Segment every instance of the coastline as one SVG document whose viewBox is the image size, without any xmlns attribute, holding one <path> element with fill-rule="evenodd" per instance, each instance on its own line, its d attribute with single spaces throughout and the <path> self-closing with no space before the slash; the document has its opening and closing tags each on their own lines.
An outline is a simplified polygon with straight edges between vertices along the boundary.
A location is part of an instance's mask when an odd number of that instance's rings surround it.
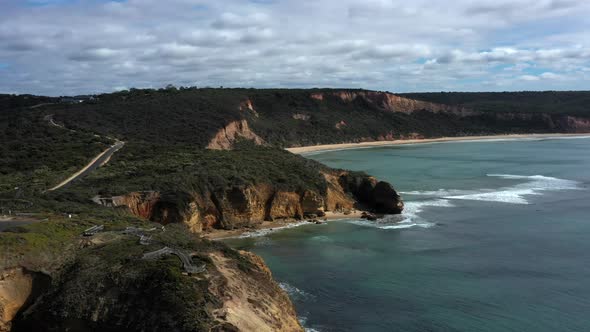
<svg viewBox="0 0 590 332">
<path fill-rule="evenodd" d="M 447 137 L 423 139 L 414 139 L 383 141 L 377 141 L 354 143 L 324 144 L 320 145 L 286 148 L 285 150 L 295 154 L 303 154 L 323 151 L 342 150 L 364 148 L 401 145 L 452 142 L 463 141 L 511 140 L 543 138 L 578 137 L 590 137 L 590 133 L 549 133 L 547 134 L 512 134 L 498 135 L 476 136 Z"/>
<path fill-rule="evenodd" d="M 296 227 L 306 225 L 315 225 L 314 223 L 306 219 L 300 220 L 293 220 L 269 221 L 263 221 L 258 227 L 249 229 L 223 230 L 217 229 L 201 234 L 202 237 L 209 240 L 222 240 L 242 237 L 248 234 L 253 234 L 250 236 L 259 236 L 283 229 Z M 334 220 L 349 219 L 360 219 L 363 211 L 356 210 L 348 214 L 345 214 L 341 212 L 326 211 L 326 216 L 317 219 L 323 223 L 329 222 Z"/>
<path fill-rule="evenodd" d="M 508 140 L 555 138 L 563 138 L 590 137 L 590 133 L 551 133 L 547 134 L 518 134 L 475 136 L 451 137 L 446 137 L 427 139 L 415 139 L 353 143 L 330 144 L 288 148 L 284 149 L 295 154 L 306 154 L 310 153 L 365 148 L 402 145 L 435 143 L 456 142 Z M 305 219 L 301 220 L 288 219 L 277 221 L 265 221 L 253 228 L 245 229 L 225 230 L 217 229 L 205 232 L 201 234 L 203 238 L 214 241 L 234 238 L 262 236 L 266 234 L 284 229 L 313 224 Z M 323 222 L 328 222 L 332 220 L 351 219 L 360 219 L 363 211 L 354 211 L 349 214 L 327 211 L 325 216 L 317 219 Z"/>
</svg>

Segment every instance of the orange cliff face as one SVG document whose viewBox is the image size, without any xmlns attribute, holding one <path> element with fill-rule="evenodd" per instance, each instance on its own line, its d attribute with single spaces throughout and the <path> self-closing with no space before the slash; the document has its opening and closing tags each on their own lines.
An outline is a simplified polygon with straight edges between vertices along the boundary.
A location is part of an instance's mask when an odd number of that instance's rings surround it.
<svg viewBox="0 0 590 332">
<path fill-rule="evenodd" d="M 0 332 L 7 332 L 12 330 L 12 322 L 23 307 L 29 302 L 31 298 L 39 295 L 38 293 L 49 286 L 51 282 L 51 278 L 43 273 L 29 271 L 21 267 L 8 268 L 0 271 Z"/>
<path fill-rule="evenodd" d="M 330 92 L 329 94 L 338 98 L 343 102 L 350 103 L 358 98 L 362 98 L 367 102 L 382 110 L 392 112 L 412 113 L 413 111 L 426 110 L 433 112 L 449 112 L 466 116 L 473 113 L 466 109 L 452 106 L 421 101 L 398 96 L 394 94 L 386 92 L 370 91 L 353 91 L 341 90 L 343 91 Z M 310 98 L 320 101 L 324 100 L 326 94 L 322 93 L 312 93 Z"/>
<path fill-rule="evenodd" d="M 249 112 L 252 114 L 256 117 L 260 116 L 259 115 L 255 109 L 253 104 L 251 100 L 249 99 L 245 99 L 247 100 L 242 101 L 239 106 L 239 110 L 243 112 Z"/>
<path fill-rule="evenodd" d="M 252 141 L 259 146 L 265 144 L 264 140 L 254 133 L 250 128 L 247 121 L 243 120 L 235 121 L 231 122 L 217 132 L 217 133 L 211 140 L 207 146 L 208 149 L 219 150 L 228 150 L 232 148 L 234 143 L 240 138 Z"/>
<path fill-rule="evenodd" d="M 573 133 L 582 133 L 590 131 L 590 119 L 575 116 L 560 114 L 531 113 L 521 112 L 489 112 L 472 109 L 460 106 L 455 106 L 422 101 L 408 98 L 385 92 L 361 90 L 342 90 L 327 92 L 310 94 L 310 98 L 320 102 L 330 97 L 335 98 L 341 102 L 346 103 L 351 103 L 360 98 L 368 104 L 380 110 L 387 112 L 397 112 L 409 114 L 419 111 L 425 111 L 433 113 L 440 113 L 449 114 L 460 118 L 467 117 L 485 117 L 486 121 L 493 120 L 498 120 L 503 122 L 518 121 L 538 122 L 539 127 L 552 132 Z M 377 137 L 377 140 L 391 140 L 397 138 L 391 133 L 384 133 Z M 411 136 L 419 138 L 424 136 L 420 133 L 411 133 Z M 336 122 L 336 128 L 343 128 L 343 124 Z M 399 137 L 403 139 L 412 137 Z M 359 138 L 360 142 L 365 139 Z"/>
<path fill-rule="evenodd" d="M 126 195 L 109 198 L 95 198 L 95 202 L 109 206 L 126 206 L 130 212 L 139 217 L 163 224 L 178 223 L 185 223 L 192 232 L 198 233 L 212 229 L 224 229 L 228 230 L 253 227 L 267 221 L 286 219 L 294 219 L 299 220 L 312 215 L 321 216 L 328 211 L 338 212 L 357 208 L 392 214 L 401 213 L 404 205 L 400 197 L 390 184 L 362 175 L 354 175 L 344 171 L 323 172 L 326 183 L 326 189 L 323 193 L 312 190 L 292 191 L 281 190 L 270 184 L 263 184 L 236 186 L 221 190 L 214 190 L 203 193 L 185 193 L 133 192 Z"/>
</svg>

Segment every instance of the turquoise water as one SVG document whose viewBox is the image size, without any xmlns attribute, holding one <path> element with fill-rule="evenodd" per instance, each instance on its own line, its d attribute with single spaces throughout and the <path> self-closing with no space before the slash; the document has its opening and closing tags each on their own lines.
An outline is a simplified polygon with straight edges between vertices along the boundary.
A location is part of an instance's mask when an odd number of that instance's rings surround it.
<svg viewBox="0 0 590 332">
<path fill-rule="evenodd" d="M 404 215 L 373 222 L 354 220 L 332 222 L 326 225 L 307 225 L 261 236 L 228 241 L 234 246 L 254 251 L 265 259 L 276 278 L 290 295 L 306 328 L 312 331 L 590 331 L 590 138 L 514 141 L 443 143 L 327 152 L 308 156 L 330 166 L 364 171 L 390 182 L 402 193 L 407 205 Z"/>
</svg>

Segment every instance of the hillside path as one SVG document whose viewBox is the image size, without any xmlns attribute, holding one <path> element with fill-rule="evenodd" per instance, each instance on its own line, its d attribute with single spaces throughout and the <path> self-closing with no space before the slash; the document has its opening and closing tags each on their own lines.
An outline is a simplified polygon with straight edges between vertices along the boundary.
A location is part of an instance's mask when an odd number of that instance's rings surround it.
<svg viewBox="0 0 590 332">
<path fill-rule="evenodd" d="M 105 150 L 98 155 L 84 167 L 57 185 L 47 190 L 49 191 L 53 191 L 65 186 L 71 182 L 86 175 L 101 166 L 107 163 L 113 154 L 119 150 L 124 146 L 125 142 L 121 141 L 115 139 L 115 143 Z M 74 131 L 71 129 L 69 129 L 55 122 L 52 115 L 47 115 L 44 119 L 49 122 L 50 125 L 64 129 Z"/>
</svg>

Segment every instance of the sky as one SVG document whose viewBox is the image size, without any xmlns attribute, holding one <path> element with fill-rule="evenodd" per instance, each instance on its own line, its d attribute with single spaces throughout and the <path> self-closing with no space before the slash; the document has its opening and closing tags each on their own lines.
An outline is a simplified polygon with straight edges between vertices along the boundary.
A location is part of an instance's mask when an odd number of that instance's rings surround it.
<svg viewBox="0 0 590 332">
<path fill-rule="evenodd" d="M 455 0 L 451 1 L 401 0 L 29 0 L 0 0 L 0 93 L 67 95 L 108 92 L 131 88 L 158 88 L 170 84 L 181 86 L 306 88 L 311 87 L 360 88 L 397 92 L 450 91 L 586 90 L 590 90 L 590 0 Z"/>
</svg>

